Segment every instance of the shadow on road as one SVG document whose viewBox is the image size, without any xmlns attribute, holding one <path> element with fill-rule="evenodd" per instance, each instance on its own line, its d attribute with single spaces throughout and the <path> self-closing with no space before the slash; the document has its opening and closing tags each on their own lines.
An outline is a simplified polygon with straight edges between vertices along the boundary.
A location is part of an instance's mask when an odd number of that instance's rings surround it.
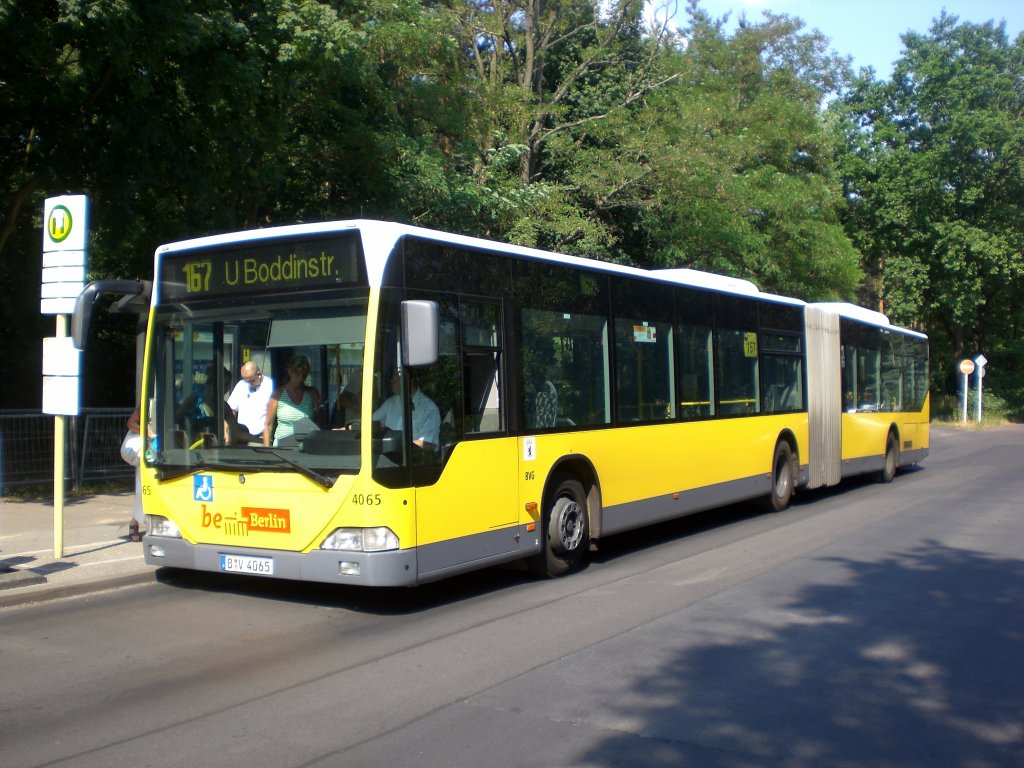
<svg viewBox="0 0 1024 768">
<path fill-rule="evenodd" d="M 701 640 L 687 648 L 652 648 L 653 666 L 636 659 L 621 659 L 621 675 L 631 681 L 628 692 L 607 705 L 606 718 L 633 724 L 628 734 L 607 738 L 578 761 L 584 765 L 748 766 L 752 765 L 833 766 L 1024 766 L 1024 678 L 1020 673 L 1024 642 L 1024 562 L 928 543 L 874 563 L 835 559 L 851 577 L 846 583 L 811 586 L 789 605 L 755 615 L 756 635 L 740 641 L 721 618 L 703 625 L 698 610 L 689 620 L 702 627 Z"/>
</svg>

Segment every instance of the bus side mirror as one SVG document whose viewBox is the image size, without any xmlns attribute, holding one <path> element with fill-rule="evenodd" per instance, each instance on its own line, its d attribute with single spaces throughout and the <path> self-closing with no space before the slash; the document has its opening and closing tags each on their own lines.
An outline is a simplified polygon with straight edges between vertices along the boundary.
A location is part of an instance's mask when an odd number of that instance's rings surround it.
<svg viewBox="0 0 1024 768">
<path fill-rule="evenodd" d="M 89 283 L 78 296 L 71 320 L 71 336 L 74 347 L 79 350 L 85 349 L 97 298 L 102 294 L 112 294 L 126 297 L 122 301 L 130 302 L 140 297 L 148 304 L 152 283 L 138 280 L 102 280 Z M 143 310 L 131 309 L 135 312 L 145 311 Z M 129 311 L 127 308 L 120 311 Z"/>
<path fill-rule="evenodd" d="M 95 283 L 89 283 L 77 297 L 71 320 L 71 334 L 73 346 L 79 350 L 84 350 L 87 341 L 97 292 L 95 288 Z"/>
<path fill-rule="evenodd" d="M 403 365 L 411 367 L 433 365 L 438 359 L 439 312 L 437 302 L 425 300 L 406 300 L 401 303 L 401 310 Z"/>
</svg>

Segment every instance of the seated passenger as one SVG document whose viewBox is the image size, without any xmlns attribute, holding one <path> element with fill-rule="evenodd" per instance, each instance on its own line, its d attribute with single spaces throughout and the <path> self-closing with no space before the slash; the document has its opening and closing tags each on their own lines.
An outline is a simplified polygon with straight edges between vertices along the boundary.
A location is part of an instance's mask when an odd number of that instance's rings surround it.
<svg viewBox="0 0 1024 768">
<path fill-rule="evenodd" d="M 541 376 L 538 380 L 536 386 L 536 392 L 534 396 L 534 422 L 532 426 L 536 428 L 556 427 L 558 410 L 558 398 L 557 391 L 553 383 L 547 377 Z"/>
</svg>

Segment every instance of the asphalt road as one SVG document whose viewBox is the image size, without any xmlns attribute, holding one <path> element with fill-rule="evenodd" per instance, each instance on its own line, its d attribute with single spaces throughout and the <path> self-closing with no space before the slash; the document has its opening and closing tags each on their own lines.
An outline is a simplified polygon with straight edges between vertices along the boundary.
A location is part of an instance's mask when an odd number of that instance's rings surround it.
<svg viewBox="0 0 1024 768">
<path fill-rule="evenodd" d="M 513 570 L 489 571 L 414 590 L 368 591 L 173 572 L 154 584 L 0 612 L 0 766 L 517 766 L 1024 766 L 1024 427 L 983 432 L 934 429 L 932 453 L 922 467 L 901 473 L 891 486 L 856 480 L 831 491 L 800 494 L 790 511 L 772 515 L 746 504 L 616 538 L 603 544 L 586 571 L 555 581 L 533 581 Z"/>
</svg>

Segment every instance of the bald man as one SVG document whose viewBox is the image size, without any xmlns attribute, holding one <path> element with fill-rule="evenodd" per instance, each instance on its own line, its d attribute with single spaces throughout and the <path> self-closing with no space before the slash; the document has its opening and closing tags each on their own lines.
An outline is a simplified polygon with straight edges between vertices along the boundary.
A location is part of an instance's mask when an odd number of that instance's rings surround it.
<svg viewBox="0 0 1024 768">
<path fill-rule="evenodd" d="M 267 412 L 267 406 L 274 389 L 273 383 L 270 377 L 263 374 L 259 367 L 251 360 L 244 363 L 240 368 L 241 379 L 235 386 L 228 399 L 228 406 L 236 417 L 237 425 L 232 424 L 231 439 L 232 444 L 258 443 L 262 444 Z"/>
</svg>

